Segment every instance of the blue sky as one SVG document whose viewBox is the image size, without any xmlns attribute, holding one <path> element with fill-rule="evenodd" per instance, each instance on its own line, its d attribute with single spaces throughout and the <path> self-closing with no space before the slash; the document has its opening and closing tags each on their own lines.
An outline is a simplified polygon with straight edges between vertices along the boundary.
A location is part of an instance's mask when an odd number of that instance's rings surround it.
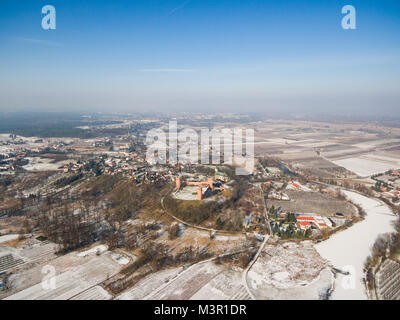
<svg viewBox="0 0 400 320">
<path fill-rule="evenodd" d="M 269 113 L 276 110 L 300 113 L 312 112 L 321 113 L 329 112 L 390 114 L 399 110 L 400 92 L 400 1 L 376 0 L 290 0 L 286 1 L 248 0 L 132 0 L 118 1 L 52 0 L 44 1 L 0 0 L 0 111 L 12 110 L 97 111 L 194 111 L 239 112 L 252 111 Z M 57 30 L 42 30 L 41 25 L 41 7 L 51 3 L 56 9 Z M 357 30 L 344 30 L 341 26 L 341 8 L 348 4 L 354 5 L 357 15 Z"/>
</svg>

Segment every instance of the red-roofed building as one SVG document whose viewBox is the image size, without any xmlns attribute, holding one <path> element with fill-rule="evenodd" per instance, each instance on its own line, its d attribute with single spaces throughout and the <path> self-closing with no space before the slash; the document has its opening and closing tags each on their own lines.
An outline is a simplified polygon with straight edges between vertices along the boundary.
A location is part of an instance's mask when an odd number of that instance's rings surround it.
<svg viewBox="0 0 400 320">
<path fill-rule="evenodd" d="M 304 231 L 310 229 L 311 227 L 311 223 L 307 221 L 301 221 L 297 223 L 299 224 L 298 225 L 300 229 Z"/>
<path fill-rule="evenodd" d="M 303 221 L 314 222 L 315 220 L 315 218 L 314 217 L 302 216 L 298 216 L 297 219 L 298 222 Z"/>
</svg>

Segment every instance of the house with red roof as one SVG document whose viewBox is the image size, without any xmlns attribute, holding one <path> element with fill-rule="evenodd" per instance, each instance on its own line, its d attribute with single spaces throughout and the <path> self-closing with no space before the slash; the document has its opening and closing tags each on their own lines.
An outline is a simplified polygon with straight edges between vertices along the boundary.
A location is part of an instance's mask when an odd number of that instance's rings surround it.
<svg viewBox="0 0 400 320">
<path fill-rule="evenodd" d="M 310 229 L 311 227 L 311 223 L 308 221 L 299 221 L 298 224 L 299 229 L 304 231 Z"/>
</svg>

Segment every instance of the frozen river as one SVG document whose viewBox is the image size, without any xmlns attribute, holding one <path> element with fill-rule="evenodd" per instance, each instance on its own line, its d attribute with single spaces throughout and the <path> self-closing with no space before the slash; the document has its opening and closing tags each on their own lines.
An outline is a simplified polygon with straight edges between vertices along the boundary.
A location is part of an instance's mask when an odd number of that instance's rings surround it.
<svg viewBox="0 0 400 320">
<path fill-rule="evenodd" d="M 327 240 L 315 245 L 315 247 L 322 257 L 332 262 L 333 266 L 350 272 L 349 276 L 340 275 L 336 278 L 334 291 L 331 298 L 340 300 L 355 299 L 360 300 L 367 299 L 364 285 L 362 281 L 363 273 L 363 265 L 367 257 L 371 253 L 370 250 L 376 239 L 379 234 L 385 233 L 393 231 L 392 223 L 395 219 L 395 215 L 391 211 L 385 204 L 354 192 L 346 191 L 342 192 L 354 202 L 358 204 L 366 211 L 367 215 L 364 220 L 343 231 L 335 234 Z"/>
</svg>

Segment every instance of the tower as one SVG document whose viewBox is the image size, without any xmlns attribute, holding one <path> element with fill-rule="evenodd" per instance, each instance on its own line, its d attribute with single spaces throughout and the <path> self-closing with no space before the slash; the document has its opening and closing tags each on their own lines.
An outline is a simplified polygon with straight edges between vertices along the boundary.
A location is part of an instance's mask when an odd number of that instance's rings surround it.
<svg viewBox="0 0 400 320">
<path fill-rule="evenodd" d="M 211 178 L 208 178 L 208 184 L 212 192 L 213 190 L 213 178 L 209 177 Z"/>
<path fill-rule="evenodd" d="M 198 186 L 197 200 L 201 200 L 203 199 L 202 188 L 201 186 Z"/>
</svg>

